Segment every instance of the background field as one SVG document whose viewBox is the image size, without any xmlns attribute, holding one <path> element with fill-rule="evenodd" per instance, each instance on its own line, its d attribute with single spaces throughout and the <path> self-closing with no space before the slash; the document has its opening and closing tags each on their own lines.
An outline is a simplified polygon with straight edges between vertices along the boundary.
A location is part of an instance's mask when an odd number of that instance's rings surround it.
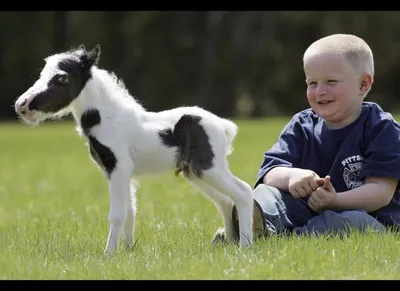
<svg viewBox="0 0 400 291">
<path fill-rule="evenodd" d="M 251 248 L 241 252 L 237 246 L 225 246 L 211 247 L 210 241 L 215 231 L 223 222 L 212 202 L 172 173 L 156 178 L 140 180 L 141 186 L 137 194 L 138 210 L 135 236 L 138 240 L 136 251 L 128 253 L 120 252 L 110 258 L 103 258 L 103 252 L 108 232 L 108 223 L 107 219 L 109 203 L 106 180 L 89 158 L 83 141 L 76 133 L 72 122 L 56 123 L 34 128 L 17 124 L 0 124 L 0 279 L 400 279 L 400 242 L 398 234 L 379 235 L 369 234 L 363 236 L 356 234 L 343 238 L 272 238 L 267 241 L 260 240 Z M 287 118 L 255 121 L 238 121 L 240 132 L 235 142 L 235 153 L 229 158 L 233 172 L 252 185 L 255 180 L 263 152 L 274 143 Z"/>
</svg>

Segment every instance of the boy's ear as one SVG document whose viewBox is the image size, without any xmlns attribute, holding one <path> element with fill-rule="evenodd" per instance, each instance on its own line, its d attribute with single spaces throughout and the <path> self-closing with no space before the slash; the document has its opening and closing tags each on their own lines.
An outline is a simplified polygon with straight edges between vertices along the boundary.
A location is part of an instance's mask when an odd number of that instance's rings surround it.
<svg viewBox="0 0 400 291">
<path fill-rule="evenodd" d="M 82 66 L 85 68 L 89 68 L 93 66 L 93 65 L 97 65 L 99 61 L 101 53 L 101 49 L 99 44 L 97 44 L 92 50 L 88 51 L 85 50 L 83 54 L 81 56 Z"/>
<path fill-rule="evenodd" d="M 370 89 L 372 85 L 372 76 L 369 74 L 363 74 L 360 78 L 359 89 L 360 87 L 360 95 L 363 95 L 367 93 Z"/>
</svg>

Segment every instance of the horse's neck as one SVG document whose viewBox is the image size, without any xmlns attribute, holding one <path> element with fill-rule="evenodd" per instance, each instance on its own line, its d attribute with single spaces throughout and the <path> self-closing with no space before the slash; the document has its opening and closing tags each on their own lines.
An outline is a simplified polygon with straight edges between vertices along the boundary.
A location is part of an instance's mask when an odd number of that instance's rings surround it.
<svg viewBox="0 0 400 291">
<path fill-rule="evenodd" d="M 78 97 L 74 101 L 71 107 L 73 114 L 75 118 L 79 119 L 82 114 L 89 109 L 97 109 L 102 111 L 104 107 L 108 105 L 111 100 L 107 100 L 107 96 L 101 95 L 101 88 L 97 87 L 93 81 L 89 81 L 85 86 Z"/>
<path fill-rule="evenodd" d="M 126 111 L 127 110 L 131 111 L 131 114 L 139 116 L 146 113 L 145 109 L 132 98 L 126 96 L 122 89 L 118 88 L 119 85 L 115 83 L 115 80 L 105 72 L 96 68 L 93 74 L 92 80 L 87 83 L 79 96 L 73 103 L 72 108 L 72 113 L 78 121 L 84 112 L 89 109 L 97 109 L 101 112 L 107 112 L 108 118 L 112 115 L 119 115 L 122 110 Z M 115 90 L 111 88 L 116 88 Z"/>
</svg>

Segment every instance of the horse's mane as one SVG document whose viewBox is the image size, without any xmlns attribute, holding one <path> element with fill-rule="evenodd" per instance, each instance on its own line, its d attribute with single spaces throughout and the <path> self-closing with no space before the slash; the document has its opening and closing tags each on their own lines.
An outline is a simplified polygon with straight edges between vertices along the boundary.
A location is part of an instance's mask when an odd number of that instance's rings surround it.
<svg viewBox="0 0 400 291">
<path fill-rule="evenodd" d="M 110 71 L 94 66 L 92 69 L 93 76 L 104 85 L 104 88 L 110 97 L 113 98 L 115 97 L 124 99 L 130 102 L 134 101 L 133 102 L 142 109 L 144 110 L 144 108 L 137 99 L 132 96 L 127 88 L 123 79 L 117 76 L 114 72 Z"/>
</svg>

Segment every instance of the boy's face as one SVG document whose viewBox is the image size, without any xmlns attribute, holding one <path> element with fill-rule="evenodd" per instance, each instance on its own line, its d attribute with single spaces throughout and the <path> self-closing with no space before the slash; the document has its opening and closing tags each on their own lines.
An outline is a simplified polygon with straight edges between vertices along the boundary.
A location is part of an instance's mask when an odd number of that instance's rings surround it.
<svg viewBox="0 0 400 291">
<path fill-rule="evenodd" d="M 339 128 L 347 125 L 356 120 L 360 112 L 364 94 L 367 90 L 361 85 L 366 83 L 361 81 L 365 79 L 365 75 L 358 75 L 353 67 L 341 56 L 327 53 L 321 55 L 313 56 L 305 59 L 304 64 L 304 69 L 306 77 L 307 89 L 307 98 L 310 105 L 315 112 L 326 121 L 327 125 L 332 128 Z"/>
</svg>

